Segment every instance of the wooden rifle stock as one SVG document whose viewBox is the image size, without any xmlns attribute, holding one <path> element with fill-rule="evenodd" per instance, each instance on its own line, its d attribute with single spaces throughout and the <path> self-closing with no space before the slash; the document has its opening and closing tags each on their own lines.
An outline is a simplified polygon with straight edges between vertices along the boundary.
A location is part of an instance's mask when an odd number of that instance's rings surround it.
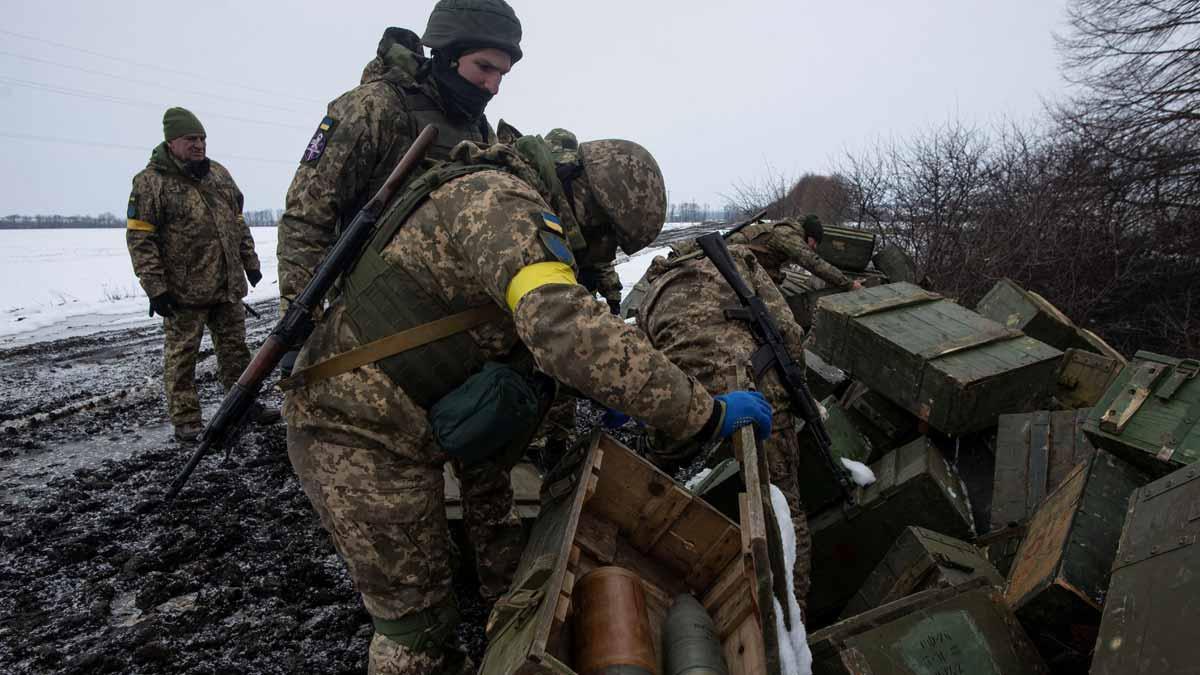
<svg viewBox="0 0 1200 675">
<path fill-rule="evenodd" d="M 314 328 L 313 311 L 320 305 L 338 277 L 356 261 L 363 247 L 375 232 L 375 224 L 388 203 L 423 159 L 438 135 L 437 127 L 428 124 L 420 133 L 377 192 L 358 213 L 317 267 L 312 278 L 286 311 L 235 385 L 226 395 L 217 412 L 206 427 L 200 444 L 190 457 L 184 469 L 172 484 L 165 498 L 166 503 L 173 501 L 203 457 L 214 448 L 226 447 L 235 440 L 250 411 L 261 387 L 287 352 L 301 347 Z"/>
</svg>

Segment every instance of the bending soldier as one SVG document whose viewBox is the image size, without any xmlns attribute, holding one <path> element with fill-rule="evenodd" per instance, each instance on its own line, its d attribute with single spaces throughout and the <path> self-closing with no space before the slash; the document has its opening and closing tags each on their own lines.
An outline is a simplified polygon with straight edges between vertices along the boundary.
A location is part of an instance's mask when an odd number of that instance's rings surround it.
<svg viewBox="0 0 1200 675">
<path fill-rule="evenodd" d="M 856 290 L 862 288 L 861 282 L 851 279 L 816 253 L 816 248 L 823 239 L 824 229 L 817 215 L 808 215 L 801 224 L 789 219 L 772 223 L 753 223 L 742 228 L 728 237 L 727 243 L 747 245 L 755 254 L 759 262 L 777 285 L 784 283 L 783 266 L 789 263 L 799 265 L 832 286 Z"/>
<path fill-rule="evenodd" d="M 463 658 L 446 642 L 457 622 L 451 579 L 441 466 L 450 457 L 506 478 L 508 451 L 524 449 L 554 391 L 533 368 L 613 408 L 631 410 L 673 438 L 723 439 L 740 423 L 756 423 L 761 433 L 770 433 L 770 409 L 761 395 L 736 391 L 714 397 L 575 283 L 578 269 L 598 260 L 611 260 L 618 245 L 629 253 L 643 248 L 658 235 L 665 217 L 665 186 L 656 162 L 643 147 L 627 141 L 607 140 L 580 144 L 578 164 L 557 168 L 542 140 L 527 136 L 510 145 L 458 145 L 450 163 L 426 172 L 390 208 L 356 266 L 343 277 L 343 292 L 328 308 L 298 358 L 297 367 L 333 359 L 376 339 L 435 321 L 457 323 L 456 331 L 434 342 L 409 344 L 404 351 L 324 379 L 309 380 L 287 398 L 289 456 L 307 494 L 342 555 L 377 629 L 370 648 L 371 672 L 408 673 L 446 672 Z"/>
<path fill-rule="evenodd" d="M 206 132 L 196 116 L 184 108 L 170 108 L 163 116 L 164 142 L 154 149 L 147 167 L 135 176 L 127 210 L 127 244 L 134 270 L 150 301 L 150 315 L 161 314 L 164 328 L 164 386 L 169 414 L 177 440 L 194 442 L 202 431 L 202 415 L 195 380 L 196 363 L 205 327 L 210 331 L 218 365 L 218 379 L 227 390 L 235 383 L 251 359 L 246 341 L 244 298 L 248 293 L 247 280 L 254 286 L 262 277 L 251 233 L 242 216 L 243 196 L 226 168 L 206 155 Z M 259 408 L 259 421 L 277 421 L 278 411 Z"/>
<path fill-rule="evenodd" d="M 755 380 L 749 362 L 758 345 L 747 322 L 726 318 L 724 310 L 740 305 L 737 297 L 710 260 L 691 241 L 678 248 L 686 253 L 656 258 L 647 271 L 648 290 L 639 310 L 638 325 L 656 349 L 710 390 L 719 391 L 736 387 L 740 373 L 763 393 L 774 410 L 773 430 L 764 447 L 771 480 L 786 496 L 796 535 L 797 554 L 793 577 L 795 595 L 802 610 L 806 607 L 809 579 L 811 540 L 799 488 L 797 457 L 799 446 L 789 397 L 774 369 L 769 369 Z M 735 245 L 728 247 L 739 273 L 754 293 L 761 297 L 775 318 L 792 354 L 803 359 L 803 331 L 793 320 L 785 300 L 748 246 Z M 699 449 L 693 445 L 653 435 L 649 459 L 670 472 Z"/>
</svg>

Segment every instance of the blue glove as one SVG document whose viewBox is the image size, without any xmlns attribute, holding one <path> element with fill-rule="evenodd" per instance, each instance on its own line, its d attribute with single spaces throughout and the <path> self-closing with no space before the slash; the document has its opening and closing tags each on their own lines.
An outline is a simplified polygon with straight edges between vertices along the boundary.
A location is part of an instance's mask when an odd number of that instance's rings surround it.
<svg viewBox="0 0 1200 675">
<path fill-rule="evenodd" d="M 630 420 L 630 416 L 611 408 L 607 408 L 604 413 L 601 419 L 602 426 L 606 429 L 615 429 L 621 427 Z"/>
<path fill-rule="evenodd" d="M 756 391 L 734 391 L 713 397 L 724 404 L 724 414 L 718 434 L 721 439 L 729 438 L 739 427 L 754 423 L 756 429 L 756 437 L 760 440 L 765 440 L 770 436 L 772 425 L 772 409 L 762 394 Z"/>
</svg>

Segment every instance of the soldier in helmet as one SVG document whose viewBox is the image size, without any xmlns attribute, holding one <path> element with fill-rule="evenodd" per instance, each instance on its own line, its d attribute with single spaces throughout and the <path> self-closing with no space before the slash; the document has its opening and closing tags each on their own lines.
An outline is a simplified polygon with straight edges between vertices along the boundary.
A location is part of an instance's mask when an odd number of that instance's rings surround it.
<svg viewBox="0 0 1200 675">
<path fill-rule="evenodd" d="M 711 261 L 691 241 L 673 248 L 684 252 L 654 259 L 645 276 L 649 286 L 639 309 L 638 325 L 655 347 L 711 391 L 735 388 L 739 382 L 752 382 L 774 408 L 772 436 L 763 444 L 771 483 L 779 488 L 788 502 L 795 534 L 797 560 L 793 569 L 793 591 L 802 610 L 806 607 L 810 578 L 811 539 L 799 487 L 797 456 L 799 447 L 790 399 L 774 368 L 755 375 L 748 366 L 758 346 L 748 323 L 727 317 L 723 310 L 740 305 L 737 297 Z M 794 320 L 784 298 L 750 248 L 741 244 L 728 247 L 739 273 L 754 294 L 762 298 L 782 332 L 790 354 L 799 361 L 803 359 L 803 330 Z M 674 471 L 681 461 L 696 452 L 692 446 L 654 433 L 648 457 L 665 470 Z"/>
<path fill-rule="evenodd" d="M 558 167 L 541 138 L 524 137 L 509 145 L 458 145 L 449 163 L 430 170 L 397 199 L 355 267 L 344 278 L 344 290 L 321 319 L 296 362 L 303 384 L 287 400 L 289 456 L 306 492 L 345 561 L 377 629 L 370 648 L 371 672 L 406 673 L 448 672 L 463 658 L 446 643 L 457 623 L 443 497 L 442 464 L 449 458 L 502 472 L 498 453 L 523 449 L 553 393 L 547 376 L 614 408 L 632 411 L 674 438 L 726 438 L 738 424 L 755 423 L 761 436 L 770 433 L 770 408 L 757 393 L 734 391 L 715 397 L 601 305 L 576 281 L 579 268 L 612 258 L 618 246 L 631 253 L 656 238 L 665 217 L 665 187 L 658 166 L 647 150 L 630 141 L 608 140 L 580 143 L 577 163 Z M 434 341 L 412 338 L 366 366 L 329 369 L 322 378 L 305 378 L 310 363 L 333 366 L 368 342 L 416 327 L 447 327 Z"/>
<path fill-rule="evenodd" d="M 285 304 L 306 286 L 316 267 L 337 238 L 339 226 L 347 224 L 379 188 L 424 126 L 431 123 L 440 129 L 429 159 L 445 159 L 456 144 L 464 140 L 488 143 L 495 139 L 483 112 L 488 102 L 499 90 L 501 80 L 521 57 L 521 23 L 505 0 L 441 0 L 434 6 L 423 37 L 403 28 L 388 28 L 380 41 L 375 58 L 363 69 L 361 84 L 333 101 L 307 144 L 286 197 L 285 211 L 279 223 L 277 248 L 281 301 Z M 432 50 L 432 57 L 425 57 L 422 44 Z M 285 369 L 290 369 L 290 359 L 285 359 Z"/>
<path fill-rule="evenodd" d="M 742 228 L 728 237 L 728 244 L 743 244 L 749 246 L 755 253 L 760 263 L 768 272 L 775 284 L 781 284 L 784 279 L 782 267 L 789 263 L 801 266 L 830 285 L 836 287 L 856 290 L 862 288 L 861 282 L 849 278 L 835 267 L 821 258 L 815 251 L 823 238 L 824 229 L 818 216 L 809 214 L 800 224 L 793 220 L 784 220 L 772 223 L 753 223 Z"/>
</svg>

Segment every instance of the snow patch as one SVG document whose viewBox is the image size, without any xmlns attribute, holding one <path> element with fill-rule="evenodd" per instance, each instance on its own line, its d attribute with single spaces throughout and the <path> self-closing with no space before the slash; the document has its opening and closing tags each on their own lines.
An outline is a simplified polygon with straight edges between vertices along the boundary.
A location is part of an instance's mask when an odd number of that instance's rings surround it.
<svg viewBox="0 0 1200 675">
<path fill-rule="evenodd" d="M 711 474 L 712 470 L 711 468 L 705 468 L 691 478 L 685 483 L 685 487 L 690 491 L 694 491 L 707 476 Z"/>
<path fill-rule="evenodd" d="M 871 485 L 876 481 L 876 477 L 872 470 L 866 465 L 860 462 L 846 458 L 840 458 L 841 463 L 851 475 L 852 480 L 860 487 L 865 487 Z"/>
<path fill-rule="evenodd" d="M 627 296 L 634 286 L 643 276 L 655 257 L 668 255 L 669 247 L 654 247 L 641 250 L 636 254 L 623 260 L 615 266 L 622 284 L 622 297 Z"/>
<path fill-rule="evenodd" d="M 772 483 L 770 487 L 772 504 L 776 517 L 785 559 L 786 594 L 788 601 L 788 614 L 791 618 L 792 629 L 788 632 L 783 621 L 783 609 L 776 597 L 774 600 L 777 632 L 781 664 L 781 670 L 786 673 L 800 675 L 812 675 L 812 655 L 807 642 L 807 631 L 801 619 L 801 612 L 795 597 L 793 585 L 793 572 L 797 558 L 795 533 L 786 499 L 780 489 Z"/>
</svg>

